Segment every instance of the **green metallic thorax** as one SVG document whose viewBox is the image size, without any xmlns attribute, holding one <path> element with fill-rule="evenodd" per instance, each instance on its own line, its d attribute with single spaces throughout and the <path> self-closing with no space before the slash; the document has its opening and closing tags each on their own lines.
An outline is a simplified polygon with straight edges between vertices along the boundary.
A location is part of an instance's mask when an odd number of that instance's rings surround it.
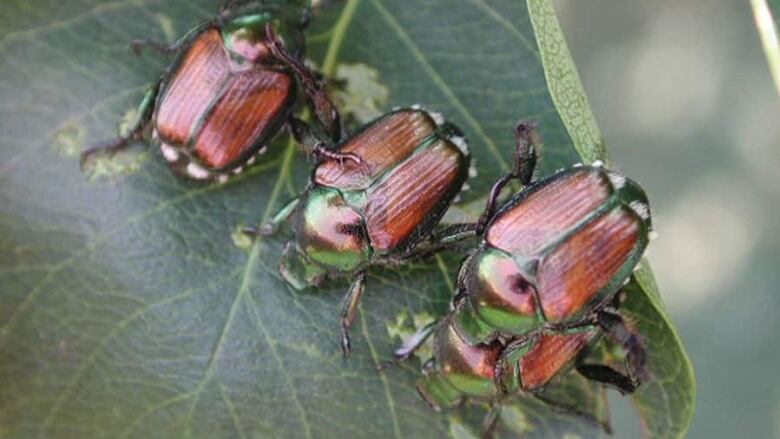
<svg viewBox="0 0 780 439">
<path fill-rule="evenodd" d="M 357 271 L 370 261 L 372 253 L 371 247 L 368 241 L 362 216 L 352 208 L 338 189 L 314 186 L 302 196 L 293 218 L 293 227 L 297 239 L 284 253 L 281 263 L 282 274 L 293 287 L 301 289 L 309 285 L 317 284 L 322 277 L 335 272 L 346 273 Z"/>
<path fill-rule="evenodd" d="M 468 311 L 462 306 L 458 306 L 447 320 L 443 320 L 435 335 L 435 360 L 425 369 L 423 378 L 418 381 L 418 389 L 428 402 L 438 408 L 449 408 L 457 405 L 465 398 L 489 402 L 499 399 L 502 393 L 491 373 L 469 367 L 463 358 L 480 355 L 479 350 L 465 339 L 459 329 L 459 323 L 463 317 L 463 313 Z M 520 388 L 519 371 L 517 367 L 519 360 L 530 348 L 530 344 L 513 352 L 507 363 L 513 369 L 505 371 L 503 386 L 511 394 Z M 479 367 L 485 367 L 482 362 Z"/>
<path fill-rule="evenodd" d="M 302 220 L 305 224 L 300 237 L 301 247 L 312 260 L 324 266 L 331 267 L 339 271 L 351 271 L 357 269 L 371 257 L 371 249 L 369 244 L 366 240 L 362 218 L 344 199 L 339 190 L 330 188 L 317 187 L 308 194 L 308 202 L 301 213 Z M 339 232 L 338 228 L 348 224 L 360 228 L 360 235 L 347 235 Z M 345 242 L 336 242 L 340 239 Z"/>
</svg>

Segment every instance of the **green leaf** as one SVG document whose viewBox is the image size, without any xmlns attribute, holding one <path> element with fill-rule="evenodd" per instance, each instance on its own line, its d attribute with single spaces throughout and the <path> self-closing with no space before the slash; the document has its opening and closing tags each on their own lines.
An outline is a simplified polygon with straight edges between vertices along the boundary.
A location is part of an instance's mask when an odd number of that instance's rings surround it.
<svg viewBox="0 0 780 439">
<path fill-rule="evenodd" d="M 647 368 L 649 376 L 645 383 L 631 398 L 639 411 L 645 437 L 656 437 L 681 438 L 685 437 L 694 413 L 696 386 L 692 365 L 682 343 L 661 303 L 653 274 L 647 262 L 643 261 L 632 280 L 625 288 L 627 298 L 624 314 L 627 318 L 644 337 L 648 352 L 648 361 Z"/>
<path fill-rule="evenodd" d="M 693 417 L 696 393 L 695 379 L 691 363 L 680 338 L 663 306 L 660 294 L 649 264 L 644 260 L 626 288 L 628 299 L 624 307 L 624 313 L 636 323 L 636 327 L 647 343 L 649 380 L 632 397 L 639 412 L 645 436 L 679 438 L 685 437 Z M 587 162 L 600 161 L 609 163 L 600 134 L 572 59 L 567 47 L 550 0 L 527 0 L 545 68 L 550 90 L 557 108 L 580 156 Z"/>
<path fill-rule="evenodd" d="M 172 42 L 200 20 L 216 13 L 211 0 L 154 0 L 84 1 L 25 0 L 5 2 L 0 20 L 0 375 L 0 438 L 169 437 L 462 437 L 478 430 L 484 407 L 475 405 L 442 414 L 431 412 L 413 388 L 420 371 L 415 362 L 377 372 L 400 339 L 389 336 L 400 315 L 440 315 L 446 311 L 458 254 L 395 271 L 374 270 L 353 331 L 355 348 L 351 360 L 342 360 L 338 346 L 337 308 L 347 283 L 335 281 L 316 291 L 292 292 L 275 271 L 284 236 L 248 244 L 235 231 L 268 216 L 305 184 L 309 165 L 285 137 L 275 144 L 266 161 L 224 185 L 206 185 L 175 178 L 156 149 L 137 148 L 113 161 L 101 161 L 100 175 L 90 179 L 79 169 L 77 153 L 87 142 L 115 136 L 120 120 L 129 118 L 146 90 L 169 62 L 152 54 L 133 57 L 126 44 L 133 38 L 152 38 Z M 329 75 L 336 75 L 342 65 L 361 65 L 356 71 L 373 72 L 368 89 L 374 101 L 386 108 L 419 102 L 446 115 L 468 133 L 480 172 L 465 200 L 475 202 L 508 165 L 512 149 L 512 128 L 519 118 L 537 120 L 546 145 L 540 173 L 545 174 L 588 157 L 576 132 L 584 126 L 594 145 L 601 144 L 590 115 L 572 126 L 571 115 L 560 118 L 562 97 L 548 92 L 542 60 L 525 4 L 508 0 L 415 1 L 349 0 L 322 10 L 312 21 L 309 57 Z M 599 437 L 601 430 L 575 417 L 558 414 L 531 402 L 505 408 L 500 435 Z M 658 333 L 671 343 L 677 341 L 656 297 L 646 290 L 635 299 L 648 301 L 650 312 L 631 305 L 648 340 Z M 644 398 L 654 415 L 647 423 L 665 422 L 683 432 L 690 413 L 664 411 L 680 400 Z M 684 373 L 690 367 L 681 350 L 658 358 L 660 368 L 679 363 Z M 672 395 L 662 381 L 647 386 L 647 394 Z M 692 381 L 679 391 L 683 399 L 692 397 Z M 348 93 L 361 93 L 367 87 L 347 87 Z M 569 59 L 556 64 L 573 68 Z M 660 377 L 673 376 L 659 368 Z"/>
<path fill-rule="evenodd" d="M 780 95 L 780 38 L 779 34 L 780 24 L 780 0 L 751 0 L 751 4 L 757 29 L 767 60 L 769 69 L 776 88 Z"/>
</svg>

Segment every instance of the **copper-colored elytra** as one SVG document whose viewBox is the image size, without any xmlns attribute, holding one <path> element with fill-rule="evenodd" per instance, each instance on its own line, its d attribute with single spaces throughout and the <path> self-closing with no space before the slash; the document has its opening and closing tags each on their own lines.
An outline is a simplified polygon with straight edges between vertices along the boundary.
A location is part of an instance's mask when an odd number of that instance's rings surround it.
<svg viewBox="0 0 780 439">
<path fill-rule="evenodd" d="M 365 212 L 367 229 L 373 248 L 379 251 L 390 251 L 410 237 L 415 230 L 422 224 L 427 215 L 431 214 L 450 191 L 460 171 L 462 156 L 459 150 L 443 140 L 438 140 L 391 171 L 381 183 L 370 191 Z"/>
<path fill-rule="evenodd" d="M 610 195 L 610 187 L 607 179 L 600 173 L 587 168 L 582 168 L 565 177 L 555 180 L 533 193 L 517 205 L 502 214 L 492 223 L 485 237 L 489 244 L 508 252 L 528 256 L 534 255 L 563 233 L 577 224 L 600 205 L 604 203 Z"/>
<path fill-rule="evenodd" d="M 608 283 L 626 261 L 634 249 L 639 237 L 640 228 L 639 219 L 622 207 L 618 207 L 588 224 L 544 258 L 538 272 L 538 287 L 542 308 L 547 318 L 553 320 L 563 319 L 576 313 Z"/>
<path fill-rule="evenodd" d="M 565 368 L 588 343 L 595 334 L 595 331 L 570 334 L 543 334 L 526 354 L 520 359 L 520 376 L 523 389 L 528 390 L 533 390 L 545 385 Z"/>
<path fill-rule="evenodd" d="M 488 379 L 493 379 L 495 374 L 495 366 L 500 356 L 503 346 L 497 342 L 486 344 L 470 345 L 460 338 L 452 325 L 447 323 L 443 334 L 439 334 L 436 339 L 436 343 L 440 343 L 436 358 L 443 362 L 441 366 L 445 374 L 462 374 L 476 376 Z"/>
<path fill-rule="evenodd" d="M 194 40 L 173 76 L 173 80 L 167 87 L 156 116 L 156 124 L 161 138 L 168 143 L 178 145 L 186 145 L 195 128 L 220 92 L 224 82 L 230 74 L 229 61 L 224 49 L 220 33 L 215 28 L 204 32 Z"/>
<path fill-rule="evenodd" d="M 257 69 L 235 74 L 231 79 L 223 95 L 216 104 L 196 139 L 194 152 L 204 163 L 214 168 L 221 168 L 229 165 L 237 160 L 261 138 L 285 115 L 283 111 L 291 96 L 293 84 L 289 75 L 269 70 Z"/>
<path fill-rule="evenodd" d="M 361 157 L 365 167 L 350 161 L 340 163 L 336 160 L 326 160 L 317 167 L 314 174 L 314 181 L 322 185 L 350 190 L 365 189 L 383 172 L 408 157 L 436 128 L 434 121 L 421 110 L 408 110 L 394 113 L 375 122 L 340 148 L 339 152 L 350 152 Z M 370 172 L 365 171 L 366 166 Z"/>
</svg>

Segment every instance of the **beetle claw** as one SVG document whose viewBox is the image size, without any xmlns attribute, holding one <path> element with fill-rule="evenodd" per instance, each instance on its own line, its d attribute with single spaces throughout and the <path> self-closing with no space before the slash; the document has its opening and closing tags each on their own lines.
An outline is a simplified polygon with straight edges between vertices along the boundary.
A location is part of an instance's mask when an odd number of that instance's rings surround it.
<svg viewBox="0 0 780 439">
<path fill-rule="evenodd" d="M 353 153 L 343 153 L 339 159 L 339 164 L 343 167 L 345 161 L 351 161 L 360 168 L 362 172 L 366 174 L 370 174 L 370 169 L 367 163 L 360 156 Z"/>
</svg>

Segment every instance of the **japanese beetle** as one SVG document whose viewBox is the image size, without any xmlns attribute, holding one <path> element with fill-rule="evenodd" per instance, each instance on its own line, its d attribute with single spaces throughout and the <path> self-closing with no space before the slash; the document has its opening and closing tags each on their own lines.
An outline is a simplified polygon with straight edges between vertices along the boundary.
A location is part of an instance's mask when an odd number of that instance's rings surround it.
<svg viewBox="0 0 780 439">
<path fill-rule="evenodd" d="M 459 323 L 472 344 L 490 340 L 500 333 L 522 335 L 541 326 L 574 326 L 589 318 L 593 310 L 610 301 L 628 279 L 646 249 L 652 227 L 648 201 L 643 190 L 637 183 L 602 166 L 577 166 L 560 171 L 547 178 L 533 182 L 532 176 L 536 155 L 534 143 L 535 131 L 530 124 L 521 123 L 517 128 L 516 168 L 514 172 L 500 179 L 493 188 L 484 214 L 477 225 L 477 232 L 483 236 L 481 245 L 469 254 L 459 270 L 457 295 L 463 297 L 465 304 Z M 503 186 L 512 178 L 520 179 L 525 188 L 512 197 L 498 212 L 494 213 L 497 199 Z"/>
<path fill-rule="evenodd" d="M 339 115 L 321 85 L 300 60 L 303 44 L 303 30 L 308 20 L 308 6 L 294 7 L 277 2 L 243 1 L 232 0 L 225 3 L 217 17 L 200 24 L 171 46 L 144 40 L 132 42 L 136 54 L 144 47 L 168 54 L 176 54 L 172 64 L 145 96 L 139 108 L 140 118 L 125 136 L 85 150 L 82 154 L 82 164 L 97 151 L 113 152 L 125 147 L 133 140 L 139 140 L 151 135 L 152 140 L 158 141 L 163 155 L 176 173 L 195 179 L 224 181 L 231 175 L 240 173 L 246 165 L 251 165 L 290 118 L 301 89 L 305 95 L 316 119 L 329 136 L 337 140 L 340 135 Z"/>
<path fill-rule="evenodd" d="M 483 237 L 480 245 L 466 256 L 459 271 L 453 310 L 440 322 L 423 329 L 394 355 L 399 359 L 407 358 L 435 329 L 434 360 L 426 364 L 418 390 L 433 407 L 447 407 L 468 398 L 486 401 L 497 406 L 509 395 L 522 391 L 533 395 L 566 370 L 604 333 L 623 345 L 626 353 L 626 375 L 606 366 L 577 364 L 577 369 L 588 378 L 613 385 L 625 393 L 633 392 L 639 384 L 645 356 L 641 338 L 633 332 L 616 311 L 620 288 L 629 278 L 646 248 L 651 228 L 650 211 L 645 193 L 638 184 L 601 166 L 574 166 L 534 183 L 532 177 L 536 161 L 536 132 L 532 124 L 520 123 L 516 129 L 515 168 L 492 187 L 484 213 L 475 226 L 475 232 Z M 525 187 L 495 212 L 502 189 L 511 179 L 519 179 Z"/>
<path fill-rule="evenodd" d="M 436 113 L 415 106 L 397 109 L 376 119 L 339 144 L 335 151 L 356 155 L 362 162 L 342 162 L 335 158 L 324 159 L 314 167 L 309 185 L 300 196 L 283 208 L 261 230 L 248 229 L 248 233 L 272 234 L 281 224 L 289 219 L 295 236 L 285 247 L 279 270 L 285 280 L 296 290 L 318 285 L 326 278 L 351 276 L 355 279 L 344 299 L 341 314 L 341 345 L 345 356 L 350 352 L 349 329 L 364 289 L 366 270 L 369 266 L 398 264 L 465 237 L 473 236 L 473 229 L 466 232 L 455 226 L 446 231 L 434 231 L 439 220 L 462 188 L 469 175 L 470 157 L 468 146 L 459 129 Z"/>
<path fill-rule="evenodd" d="M 471 344 L 463 334 L 458 323 L 464 305 L 463 300 L 442 320 L 424 328 L 413 337 L 409 343 L 396 351 L 396 358 L 407 358 L 430 334 L 434 335 L 434 357 L 423 364 L 423 377 L 418 381 L 417 390 L 426 402 L 436 411 L 455 407 L 467 401 L 487 403 L 491 408 L 485 419 L 485 436 L 489 436 L 499 417 L 501 404 L 519 395 L 533 398 L 554 409 L 583 417 L 592 421 L 597 421 L 578 408 L 555 400 L 543 394 L 548 387 L 574 367 L 584 377 L 613 387 L 625 394 L 634 392 L 639 384 L 639 375 L 643 374 L 645 355 L 643 342 L 624 321 L 612 306 L 604 306 L 594 313 L 593 324 L 580 326 L 576 331 L 565 331 L 538 329 L 519 336 L 501 336 L 487 343 Z M 605 334 L 612 340 L 620 344 L 625 353 L 625 374 L 606 365 L 586 363 L 589 351 Z"/>
</svg>

